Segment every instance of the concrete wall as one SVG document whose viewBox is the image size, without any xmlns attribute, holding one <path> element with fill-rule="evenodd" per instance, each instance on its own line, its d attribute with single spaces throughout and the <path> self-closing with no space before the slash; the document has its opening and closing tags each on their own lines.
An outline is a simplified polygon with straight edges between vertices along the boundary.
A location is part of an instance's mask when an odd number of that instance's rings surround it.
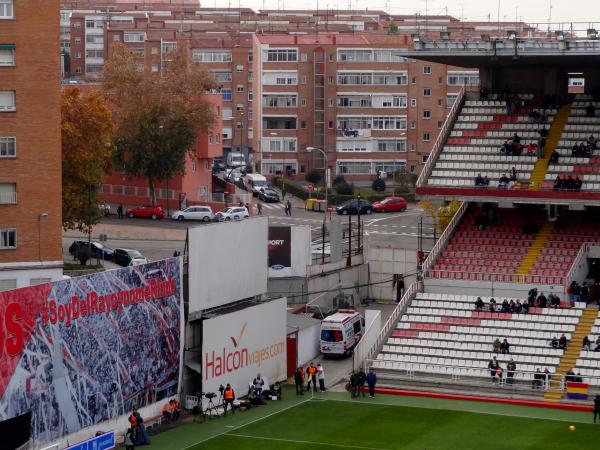
<svg viewBox="0 0 600 450">
<path fill-rule="evenodd" d="M 424 282 L 425 286 L 424 291 L 434 293 L 471 295 L 478 296 L 489 296 L 507 298 L 527 298 L 527 293 L 532 287 L 536 287 L 540 293 L 543 292 L 546 294 L 553 293 L 563 299 L 565 299 L 564 286 L 560 285 L 525 284 L 479 281 L 472 281 L 468 282 L 459 280 L 438 279 L 426 278 Z"/>
<path fill-rule="evenodd" d="M 392 282 L 376 284 L 387 280 L 391 280 L 394 274 L 414 274 L 416 270 L 416 251 L 396 247 L 392 244 L 384 244 L 378 243 L 368 247 L 367 254 L 367 261 L 369 265 L 371 283 L 375 283 L 370 287 L 370 296 L 376 300 L 395 300 L 395 290 L 392 286 Z M 405 276 L 405 289 L 410 285 L 410 276 Z"/>
<path fill-rule="evenodd" d="M 310 362 L 313 359 L 320 354 L 319 340 L 320 338 L 320 323 L 316 323 L 315 325 L 303 329 L 298 332 L 297 351 L 298 365 L 303 365 Z"/>
</svg>

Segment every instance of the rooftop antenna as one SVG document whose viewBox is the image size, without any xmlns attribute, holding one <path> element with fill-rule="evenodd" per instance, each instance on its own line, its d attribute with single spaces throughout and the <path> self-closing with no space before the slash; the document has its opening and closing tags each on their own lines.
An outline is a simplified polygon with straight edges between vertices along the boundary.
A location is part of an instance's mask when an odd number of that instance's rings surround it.
<svg viewBox="0 0 600 450">
<path fill-rule="evenodd" d="M 550 31 L 552 18 L 552 10 L 553 6 L 552 5 L 552 1 L 550 0 L 549 3 L 549 8 L 548 25 L 548 31 Z"/>
<path fill-rule="evenodd" d="M 500 32 L 500 12 L 501 0 L 498 0 L 497 13 L 498 32 L 499 34 Z"/>
</svg>

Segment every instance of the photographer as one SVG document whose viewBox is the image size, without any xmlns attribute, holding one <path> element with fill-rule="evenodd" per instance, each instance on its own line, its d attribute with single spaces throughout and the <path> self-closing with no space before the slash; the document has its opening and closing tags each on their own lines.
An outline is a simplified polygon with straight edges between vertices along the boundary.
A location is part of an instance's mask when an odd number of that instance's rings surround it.
<svg viewBox="0 0 600 450">
<path fill-rule="evenodd" d="M 229 382 L 224 389 L 223 391 L 223 395 L 224 403 L 223 401 L 224 409 L 224 416 L 226 415 L 228 406 L 229 405 L 231 409 L 232 414 L 234 414 L 234 405 L 235 395 L 234 391 L 230 385 Z"/>
</svg>

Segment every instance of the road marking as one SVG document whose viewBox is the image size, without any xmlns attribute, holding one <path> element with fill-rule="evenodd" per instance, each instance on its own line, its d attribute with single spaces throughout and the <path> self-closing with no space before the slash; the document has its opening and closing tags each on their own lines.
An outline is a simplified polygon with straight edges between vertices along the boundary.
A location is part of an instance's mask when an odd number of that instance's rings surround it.
<svg viewBox="0 0 600 450">
<path fill-rule="evenodd" d="M 299 440 L 279 438 L 275 438 L 258 436 L 239 434 L 231 433 L 227 433 L 226 436 L 230 436 L 253 439 L 271 441 L 292 443 L 312 445 L 331 447 L 342 448 L 354 449 L 371 450 L 389 450 L 384 448 L 376 447 L 359 446 L 346 444 L 340 444 L 321 442 L 315 441 Z"/>
</svg>

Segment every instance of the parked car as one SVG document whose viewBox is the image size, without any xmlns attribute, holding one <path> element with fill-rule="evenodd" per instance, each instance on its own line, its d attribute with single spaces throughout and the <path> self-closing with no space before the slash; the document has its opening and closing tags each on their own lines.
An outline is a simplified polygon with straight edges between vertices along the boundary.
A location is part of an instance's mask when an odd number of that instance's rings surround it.
<svg viewBox="0 0 600 450">
<path fill-rule="evenodd" d="M 241 220 L 250 216 L 246 207 L 230 207 L 224 209 L 220 211 L 216 214 L 216 220 L 221 221 Z"/>
<path fill-rule="evenodd" d="M 247 174 L 243 177 L 244 187 L 247 191 L 251 192 L 254 197 L 258 196 L 261 190 L 267 186 L 267 179 L 263 175 L 259 174 Z"/>
<path fill-rule="evenodd" d="M 107 260 L 113 260 L 113 249 L 106 246 L 99 242 L 91 241 L 91 256 L 95 258 Z M 83 247 L 87 248 L 88 244 L 88 241 L 82 240 L 76 240 L 70 245 L 68 250 L 70 254 L 75 256 L 79 251 L 79 249 Z"/>
<path fill-rule="evenodd" d="M 274 189 L 270 188 L 262 188 L 258 194 L 258 198 L 264 202 L 275 202 L 275 203 L 280 201 L 278 194 Z"/>
<path fill-rule="evenodd" d="M 126 210 L 125 215 L 130 218 L 150 218 L 153 220 L 161 219 L 165 216 L 165 212 L 160 206 L 154 205 L 145 205 L 134 208 L 130 208 Z"/>
<path fill-rule="evenodd" d="M 182 221 L 185 220 L 200 220 L 204 222 L 208 222 L 214 220 L 215 217 L 211 208 L 207 206 L 192 206 L 183 210 L 179 210 L 174 212 L 171 217 L 174 220 Z"/>
<path fill-rule="evenodd" d="M 373 206 L 368 200 L 362 200 L 354 199 L 348 201 L 340 206 L 336 208 L 337 213 L 343 215 L 351 215 L 360 213 L 361 214 L 371 214 L 373 211 Z"/>
<path fill-rule="evenodd" d="M 147 263 L 148 261 L 139 251 L 131 249 L 118 248 L 114 250 L 113 259 L 115 263 L 124 267 L 138 264 Z"/>
<path fill-rule="evenodd" d="M 387 197 L 381 201 L 373 203 L 373 210 L 376 212 L 381 212 L 383 213 L 388 212 L 405 211 L 407 208 L 407 202 L 404 198 L 400 197 Z"/>
</svg>

